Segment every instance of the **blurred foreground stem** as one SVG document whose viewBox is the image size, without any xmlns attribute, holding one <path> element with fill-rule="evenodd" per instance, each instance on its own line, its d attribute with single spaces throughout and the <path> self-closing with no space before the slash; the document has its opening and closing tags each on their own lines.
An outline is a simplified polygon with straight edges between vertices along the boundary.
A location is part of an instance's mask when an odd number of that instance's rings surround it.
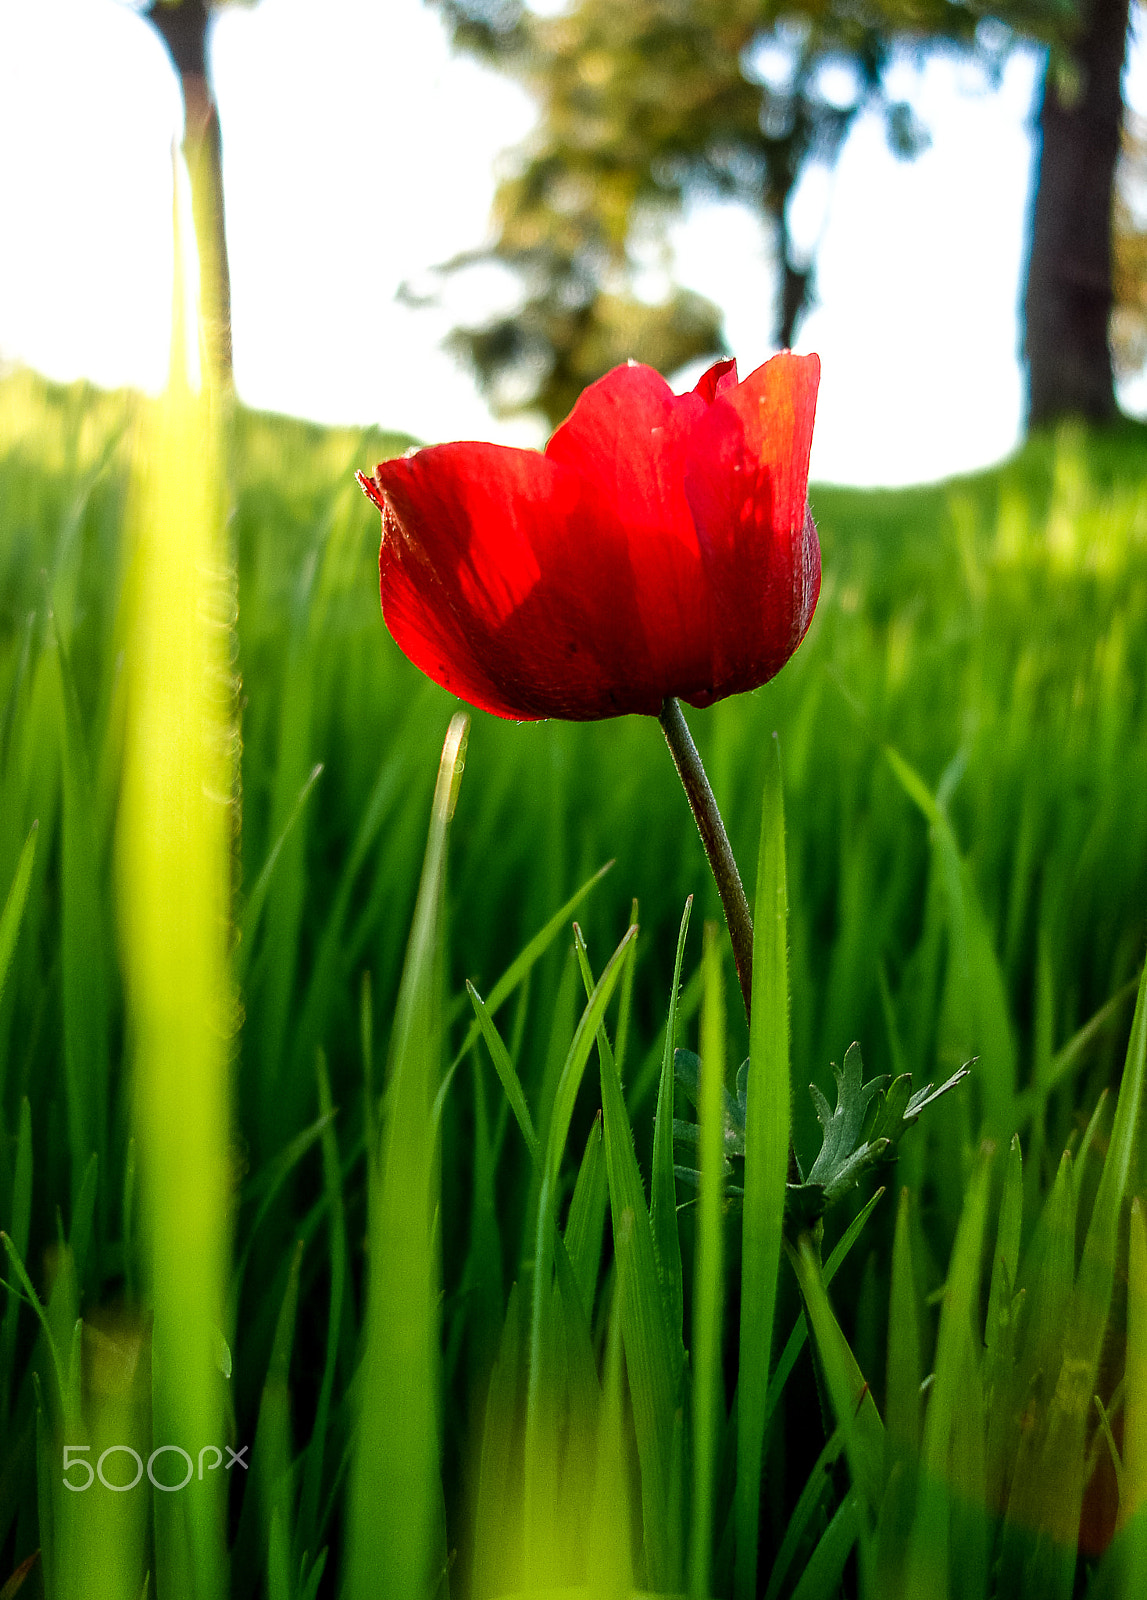
<svg viewBox="0 0 1147 1600">
<path fill-rule="evenodd" d="M 675 697 L 666 697 L 659 719 L 691 806 L 719 893 L 732 944 L 736 969 L 747 1020 L 751 1013 L 753 927 L 749 906 L 725 828 L 711 787 L 679 702 Z"/>
</svg>

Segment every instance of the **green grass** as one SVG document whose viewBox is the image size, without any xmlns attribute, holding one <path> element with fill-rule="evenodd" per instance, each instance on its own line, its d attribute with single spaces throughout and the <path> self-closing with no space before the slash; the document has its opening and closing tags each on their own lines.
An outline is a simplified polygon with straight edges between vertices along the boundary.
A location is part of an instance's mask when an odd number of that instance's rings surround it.
<svg viewBox="0 0 1147 1600">
<path fill-rule="evenodd" d="M 0 1326 L 0 1584 L 39 1548 L 21 1593 L 192 1596 L 494 1595 L 568 1587 L 771 1596 L 1134 1595 L 1147 1558 L 1141 1110 L 1147 1013 L 1131 1021 L 1147 935 L 1147 462 L 1141 429 L 1037 438 L 1001 469 L 922 490 L 813 489 L 826 580 L 811 636 L 773 685 L 690 718 L 744 872 L 759 858 L 753 1038 L 738 1011 L 727 948 L 699 931 L 721 913 L 683 796 L 655 721 L 511 726 L 474 713 L 465 760 L 434 781 L 454 703 L 407 664 L 384 631 L 377 603 L 377 519 L 350 476 L 408 441 L 236 412 L 217 440 L 218 479 L 203 446 L 157 445 L 152 407 L 15 373 L 0 385 L 0 1218 L 7 1240 Z M 778 1167 L 791 1119 L 748 1115 L 744 1215 L 721 1202 L 718 1061 L 730 1082 L 751 1050 L 750 1087 L 793 1081 L 791 1135 L 807 1172 L 819 1144 L 810 1080 L 832 1099 L 832 1068 L 856 1038 L 869 1073 L 910 1072 L 918 1088 L 977 1056 L 971 1080 L 929 1109 L 900 1145 L 895 1190 L 869 1211 L 871 1179 L 818 1230 L 782 1229 Z M 63 1450 L 180 1444 L 245 1451 L 250 1466 L 206 1467 L 203 1491 L 66 1489 Z M 163 697 L 141 721 L 141 627 L 170 660 L 156 682 L 174 695 L 196 617 L 209 661 L 194 673 L 214 742 L 196 747 Z M 172 792 L 162 763 L 213 773 L 214 821 L 181 867 L 152 834 Z M 673 1182 L 673 1043 L 701 1048 L 701 1197 Z M 185 520 L 218 543 L 139 600 L 140 529 L 161 554 Z M 177 1008 L 147 1044 L 148 994 Z M 231 976 L 196 971 L 228 950 Z M 131 1475 L 122 1450 L 104 1476 Z"/>
</svg>

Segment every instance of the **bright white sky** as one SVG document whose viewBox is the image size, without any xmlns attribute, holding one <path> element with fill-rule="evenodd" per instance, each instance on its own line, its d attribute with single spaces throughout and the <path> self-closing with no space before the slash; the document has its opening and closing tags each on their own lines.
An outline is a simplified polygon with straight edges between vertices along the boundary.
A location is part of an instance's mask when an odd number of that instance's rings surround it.
<svg viewBox="0 0 1147 1600">
<path fill-rule="evenodd" d="M 255 8 L 231 8 L 217 21 L 212 60 L 223 125 L 237 389 L 248 404 L 334 422 L 379 423 L 431 440 L 471 436 L 540 444 L 536 425 L 493 421 L 470 378 L 439 348 L 452 320 L 481 309 L 480 284 L 453 291 L 452 310 L 413 310 L 395 300 L 400 282 L 426 283 L 429 267 L 484 239 L 499 152 L 525 137 L 533 116 L 523 92 L 448 49 L 439 20 L 417 0 L 262 0 Z M 800 348 L 819 350 L 824 365 L 813 460 L 814 478 L 862 484 L 912 482 L 977 467 L 1004 455 L 1017 441 L 1022 407 L 1016 312 L 1031 161 L 1030 131 L 1038 63 L 1031 53 L 1013 57 L 996 92 L 969 66 L 942 59 L 897 68 L 896 86 L 932 131 L 932 148 L 912 164 L 894 161 L 875 117 L 856 123 L 830 185 L 810 181 L 800 199 L 801 226 L 823 233 L 818 272 L 819 304 L 801 329 Z M 182 121 L 178 89 L 159 41 L 123 0 L 0 0 L 0 358 L 23 361 L 56 378 L 162 387 L 166 366 L 171 272 L 171 146 Z M 758 222 L 726 204 L 703 203 L 672 230 L 677 277 L 725 306 L 729 343 L 746 373 L 770 354 L 772 280 L 767 239 Z M 1127 76 L 1128 99 L 1147 113 L 1147 41 L 1141 26 Z M 1123 400 L 1147 412 L 1147 382 Z"/>
</svg>

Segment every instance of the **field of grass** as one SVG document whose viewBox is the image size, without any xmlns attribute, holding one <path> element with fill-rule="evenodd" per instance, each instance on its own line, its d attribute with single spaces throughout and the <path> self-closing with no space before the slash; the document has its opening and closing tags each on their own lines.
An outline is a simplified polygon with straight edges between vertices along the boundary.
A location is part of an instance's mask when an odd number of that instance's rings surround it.
<svg viewBox="0 0 1147 1600">
<path fill-rule="evenodd" d="M 759 1188 L 761 1120 L 729 1144 L 714 1063 L 731 1090 L 750 1043 L 702 850 L 656 722 L 452 725 L 458 706 L 406 663 L 382 626 L 377 593 L 378 522 L 351 475 L 409 442 L 237 412 L 222 424 L 14 372 L 0 386 L 0 1277 L 0 1594 L 192 1600 L 651 1592 L 775 1596 L 1138 1596 L 1147 1584 L 1147 1243 L 1141 1138 L 1147 1009 L 1135 996 L 1147 946 L 1147 440 L 1142 429 L 1038 438 L 998 470 L 932 487 L 884 493 L 813 487 L 825 582 L 809 639 L 773 684 L 690 717 L 753 901 L 788 896 L 787 940 L 758 916 L 758 955 L 774 1004 L 754 1011 L 753 1071 L 792 1072 L 791 1136 L 806 1175 L 821 1145 L 811 1081 L 835 1104 L 834 1064 L 858 1041 L 866 1076 L 910 1073 L 916 1090 L 976 1064 L 819 1223 L 789 1219 L 778 1279 L 783 1190 Z M 701 1168 L 700 1190 L 673 1178 L 672 1043 L 701 1054 L 699 1131 L 678 1141 L 677 1163 Z"/>
</svg>

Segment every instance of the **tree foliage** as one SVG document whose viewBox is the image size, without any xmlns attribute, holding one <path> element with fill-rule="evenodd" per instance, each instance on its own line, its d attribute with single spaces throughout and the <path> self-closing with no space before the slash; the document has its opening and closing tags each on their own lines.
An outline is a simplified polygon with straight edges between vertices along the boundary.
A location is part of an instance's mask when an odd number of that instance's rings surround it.
<svg viewBox="0 0 1147 1600">
<path fill-rule="evenodd" d="M 1111 335 L 1113 361 L 1119 377 L 1128 377 L 1140 372 L 1147 363 L 1147 118 L 1127 114 L 1123 134 L 1123 144 L 1113 212 L 1114 300 Z"/>
<path fill-rule="evenodd" d="M 777 267 L 776 326 L 779 344 L 788 345 L 815 291 L 813 253 L 792 235 L 788 202 L 810 163 L 833 165 L 855 118 L 865 108 L 880 111 L 892 151 L 908 159 L 927 143 L 927 131 L 890 91 L 888 70 L 895 51 L 939 45 L 972 53 L 996 71 L 1017 37 L 1067 38 L 1075 18 L 1074 0 L 998 0 L 990 11 L 973 0 L 801 0 L 781 6 L 747 0 L 575 0 L 558 15 L 539 16 L 522 0 L 436 0 L 459 44 L 519 79 L 537 100 L 538 124 L 496 193 L 492 241 L 448 266 L 492 258 L 512 268 L 522 283 L 521 305 L 481 326 L 456 330 L 454 344 L 468 356 L 497 408 L 539 407 L 553 422 L 565 414 L 584 384 L 631 355 L 669 371 L 697 356 L 721 353 L 721 314 L 713 304 L 678 288 L 652 300 L 641 292 L 643 268 L 668 216 L 703 192 L 739 199 L 764 218 L 773 232 Z"/>
</svg>

